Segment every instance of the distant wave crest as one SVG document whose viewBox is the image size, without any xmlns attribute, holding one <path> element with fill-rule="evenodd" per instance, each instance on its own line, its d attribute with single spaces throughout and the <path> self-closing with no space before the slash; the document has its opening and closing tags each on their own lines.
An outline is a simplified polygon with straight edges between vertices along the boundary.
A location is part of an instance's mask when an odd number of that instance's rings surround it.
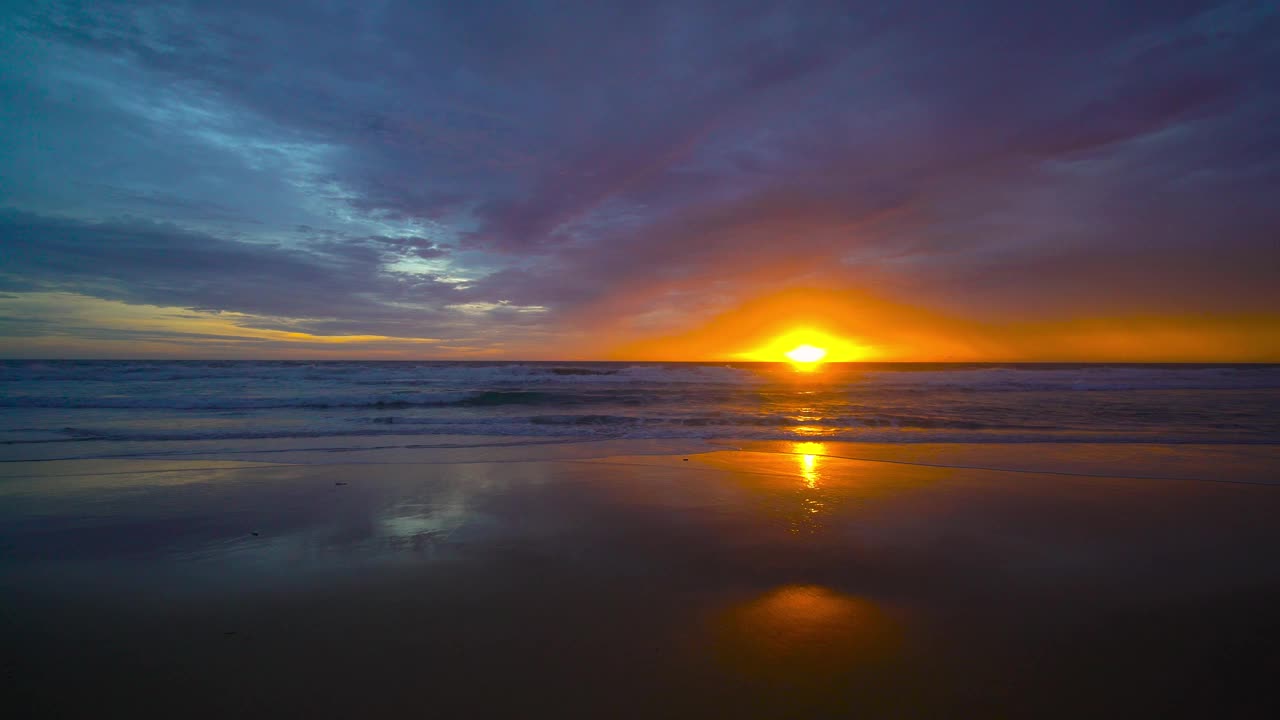
<svg viewBox="0 0 1280 720">
<path fill-rule="evenodd" d="M 711 363 L 320 362 L 2 361 L 0 373 L 0 442 L 10 447 L 39 444 L 399 434 L 603 438 L 708 438 L 1008 442 L 1084 439 L 1094 442 L 1280 442 L 1280 365 L 1098 365 L 862 364 L 830 365 L 813 374 L 798 374 L 787 364 Z"/>
</svg>

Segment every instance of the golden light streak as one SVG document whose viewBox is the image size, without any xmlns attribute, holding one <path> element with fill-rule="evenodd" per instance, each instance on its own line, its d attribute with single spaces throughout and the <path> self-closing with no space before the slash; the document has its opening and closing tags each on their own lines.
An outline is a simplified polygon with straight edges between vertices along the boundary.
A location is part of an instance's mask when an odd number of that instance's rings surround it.
<svg viewBox="0 0 1280 720">
<path fill-rule="evenodd" d="M 818 477 L 817 468 L 817 459 L 815 455 L 801 455 L 801 474 L 807 487 L 811 489 L 816 489 Z"/>
<path fill-rule="evenodd" d="M 13 316 L 37 318 L 51 324 L 89 334 L 124 332 L 133 337 L 113 342 L 142 351 L 172 350 L 177 343 L 192 343 L 210 347 L 222 343 L 269 341 L 285 346 L 344 346 L 375 343 L 415 344 L 419 345 L 440 343 L 436 338 L 400 338 L 369 334 L 321 335 L 292 330 L 254 327 L 250 324 L 270 322 L 288 324 L 288 318 L 263 318 L 235 312 L 212 312 L 175 307 L 133 304 L 70 293 L 22 293 L 0 300 L 0 307 Z M 28 344 L 43 344 L 69 351 L 82 343 L 86 347 L 108 347 L 113 341 L 101 338 L 92 343 L 79 341 L 70 333 L 64 332 L 56 336 L 31 338 L 23 341 Z"/>
<path fill-rule="evenodd" d="M 819 466 L 819 458 L 827 453 L 825 443 L 807 441 L 794 443 L 791 451 L 799 456 L 800 473 L 805 486 L 810 489 L 816 489 L 822 477 Z"/>
</svg>

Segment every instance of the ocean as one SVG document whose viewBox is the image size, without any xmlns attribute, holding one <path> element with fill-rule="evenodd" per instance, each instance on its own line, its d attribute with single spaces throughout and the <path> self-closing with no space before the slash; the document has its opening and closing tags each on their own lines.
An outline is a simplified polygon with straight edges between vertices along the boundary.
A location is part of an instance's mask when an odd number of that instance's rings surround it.
<svg viewBox="0 0 1280 720">
<path fill-rule="evenodd" d="M 233 450 L 236 441 L 269 438 L 332 438 L 335 446 L 361 436 L 450 437 L 455 444 L 507 438 L 512 442 L 623 439 L 718 439 L 913 442 L 1275 443 L 1280 440 L 1280 365 L 984 364 L 827 364 L 808 374 L 786 364 L 752 363 L 159 361 L 76 361 L 3 361 L 0 366 L 0 459 L 115 457 L 120 442 L 146 442 L 148 454 L 169 443 L 220 441 Z"/>
</svg>

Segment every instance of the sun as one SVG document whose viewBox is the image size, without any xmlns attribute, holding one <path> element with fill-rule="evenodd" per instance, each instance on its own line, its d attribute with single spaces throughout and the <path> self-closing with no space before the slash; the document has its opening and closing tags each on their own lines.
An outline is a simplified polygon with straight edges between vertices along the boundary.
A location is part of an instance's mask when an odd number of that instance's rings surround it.
<svg viewBox="0 0 1280 720">
<path fill-rule="evenodd" d="M 810 344 L 802 344 L 784 353 L 786 357 L 793 362 L 809 364 L 821 362 L 827 356 L 828 352 L 825 348 L 818 347 Z"/>
<path fill-rule="evenodd" d="M 867 360 L 871 351 L 855 339 L 836 335 L 818 327 L 810 326 L 795 326 L 775 335 L 750 351 L 739 353 L 737 357 L 749 361 L 774 363 L 789 362 L 796 369 L 803 372 L 815 372 L 825 363 L 847 363 Z"/>
</svg>

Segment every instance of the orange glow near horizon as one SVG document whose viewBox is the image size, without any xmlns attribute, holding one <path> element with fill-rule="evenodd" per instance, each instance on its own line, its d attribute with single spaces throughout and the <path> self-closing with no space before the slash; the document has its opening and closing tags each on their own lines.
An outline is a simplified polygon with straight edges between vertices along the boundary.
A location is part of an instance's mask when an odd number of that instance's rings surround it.
<svg viewBox="0 0 1280 720">
<path fill-rule="evenodd" d="M 855 343 L 819 329 L 805 327 L 791 330 L 776 336 L 755 349 L 736 355 L 740 359 L 767 362 L 790 361 L 798 370 L 813 371 L 823 362 L 846 362 L 865 359 L 865 351 Z"/>
<path fill-rule="evenodd" d="M 823 363 L 875 361 L 956 362 L 1210 362 L 1214 361 L 1269 362 L 1280 360 L 1280 315 L 1144 315 L 1007 321 L 983 320 L 900 302 L 855 290 L 795 288 L 756 297 L 674 333 L 636 337 L 613 344 L 608 355 L 619 360 L 792 362 L 797 370 L 807 370 L 787 354 L 806 345 L 827 351 Z"/>
<path fill-rule="evenodd" d="M 799 372 L 815 372 L 818 368 L 828 353 L 827 349 L 808 344 L 803 344 L 783 354 L 792 362 L 793 367 Z"/>
<path fill-rule="evenodd" d="M 817 363 L 822 361 L 828 353 L 825 349 L 806 344 L 802 344 L 784 354 L 793 362 L 802 363 Z"/>
<path fill-rule="evenodd" d="M 887 321 L 897 325 L 895 313 L 878 304 L 845 293 L 810 289 L 794 289 L 755 298 L 675 334 L 643 338 L 614 346 L 612 356 L 630 360 L 713 360 L 767 362 L 790 362 L 799 371 L 816 370 L 820 363 L 838 363 L 881 360 L 888 354 L 897 354 L 897 348 L 880 347 L 878 332 Z"/>
<path fill-rule="evenodd" d="M 64 292 L 23 292 L 0 297 L 0 313 L 38 326 L 78 328 L 76 332 L 27 337 L 0 350 L 3 357 L 317 359 L 456 360 L 460 359 L 763 362 L 792 362 L 786 354 L 805 344 L 828 351 L 822 363 L 876 362 L 1280 362 L 1280 313 L 1222 314 L 1138 314 L 1123 316 L 1082 316 L 1013 320 L 982 319 L 883 297 L 861 290 L 800 287 L 759 295 L 713 312 L 677 314 L 681 321 L 623 322 L 616 316 L 576 318 L 582 328 L 573 339 L 535 333 L 527 338 L 479 335 L 462 339 L 354 334 L 325 335 L 306 332 L 307 321 L 177 307 L 133 304 Z"/>
</svg>

